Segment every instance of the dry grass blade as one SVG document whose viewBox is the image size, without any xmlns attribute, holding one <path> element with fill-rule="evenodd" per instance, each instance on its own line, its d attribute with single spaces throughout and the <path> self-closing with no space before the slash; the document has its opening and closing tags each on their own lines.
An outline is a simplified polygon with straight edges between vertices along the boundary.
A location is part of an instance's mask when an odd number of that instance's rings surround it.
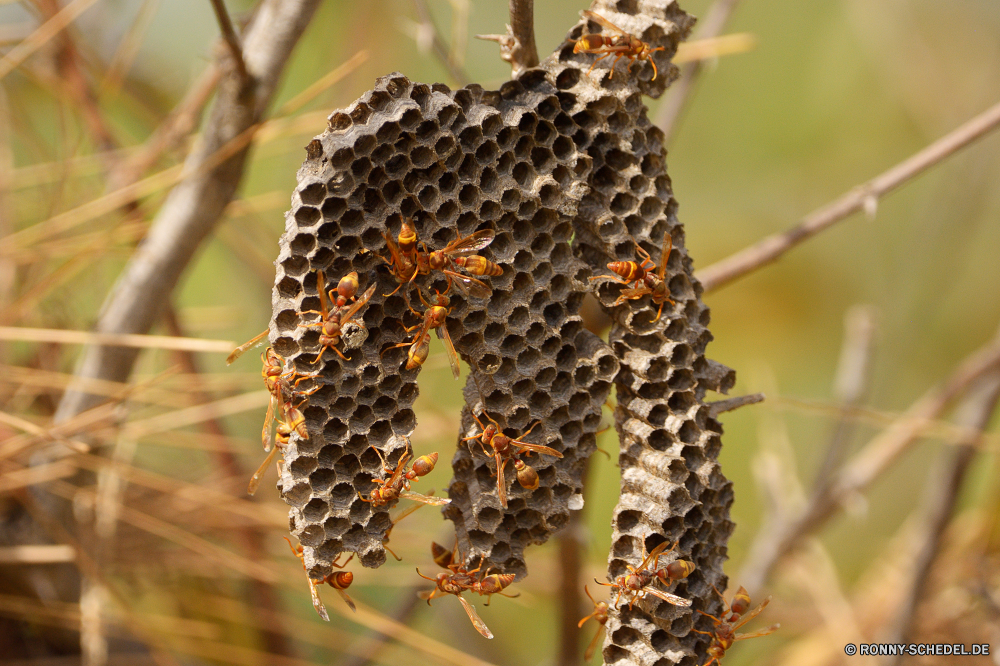
<svg viewBox="0 0 1000 666">
<path fill-rule="evenodd" d="M 82 455 L 69 458 L 66 462 L 79 468 L 93 471 L 112 470 L 127 482 L 155 490 L 178 499 L 201 506 L 206 510 L 240 516 L 255 524 L 274 529 L 281 529 L 287 526 L 287 512 L 278 506 L 264 505 L 231 495 L 210 486 L 188 483 L 166 476 L 138 468 L 130 464 L 92 455 Z"/>
<path fill-rule="evenodd" d="M 678 46 L 677 53 L 671 61 L 675 64 L 679 64 L 722 57 L 729 55 L 744 53 L 753 50 L 757 44 L 757 40 L 755 36 L 749 33 L 736 33 L 721 36 L 702 39 L 682 43 Z"/>
<path fill-rule="evenodd" d="M 94 4 L 98 0 L 74 0 L 41 26 L 27 38 L 8 53 L 0 62 L 0 79 L 2 79 L 22 63 L 31 55 L 62 31 L 80 15 Z"/>
<path fill-rule="evenodd" d="M 490 663 L 437 641 L 355 600 L 357 613 L 351 612 L 344 603 L 333 604 L 332 609 L 345 618 L 386 635 L 443 663 L 455 666 L 495 666 Z"/>
<path fill-rule="evenodd" d="M 201 423 L 214 418 L 236 414 L 266 406 L 270 398 L 269 392 L 263 390 L 222 399 L 209 403 L 195 406 L 128 423 L 123 430 L 130 436 L 138 439 L 147 435 Z"/>
<path fill-rule="evenodd" d="M 267 583 L 277 582 L 281 578 L 275 567 L 259 563 L 213 543 L 163 519 L 155 517 L 126 504 L 120 508 L 121 520 L 139 529 L 155 535 L 205 557 L 223 567 Z M 53 493 L 70 500 L 93 499 L 94 493 L 92 489 L 82 489 L 62 481 L 54 481 L 48 487 Z"/>
<path fill-rule="evenodd" d="M 0 564 L 44 564 L 76 561 L 76 553 L 72 546 L 57 544 L 55 545 L 27 545 L 0 547 Z"/>
<path fill-rule="evenodd" d="M 0 494 L 23 488 L 29 486 L 72 476 L 77 471 L 63 460 L 27 468 L 17 469 L 7 469 L 0 471 Z"/>
<path fill-rule="evenodd" d="M 0 326 L 0 340 L 12 340 L 69 344 L 102 345 L 157 349 L 223 353 L 228 354 L 236 344 L 230 341 L 152 335 L 130 334 L 118 334 L 82 331 L 12 327 Z"/>
<path fill-rule="evenodd" d="M 368 50 L 360 50 L 350 58 L 312 84 L 282 105 L 274 117 L 281 117 L 291 115 L 347 76 L 367 60 L 370 54 Z"/>
</svg>

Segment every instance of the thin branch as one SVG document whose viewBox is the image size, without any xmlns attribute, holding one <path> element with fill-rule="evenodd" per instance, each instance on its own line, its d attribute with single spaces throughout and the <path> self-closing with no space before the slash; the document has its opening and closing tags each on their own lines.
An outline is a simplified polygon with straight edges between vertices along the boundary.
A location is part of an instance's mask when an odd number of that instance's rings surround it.
<svg viewBox="0 0 1000 666">
<path fill-rule="evenodd" d="M 666 137 L 664 141 L 665 146 L 669 144 L 683 110 L 703 67 L 703 61 L 698 60 L 687 63 L 680 68 L 680 77 L 671 87 L 670 91 L 659 109 L 654 123 L 662 129 Z M 699 40 L 714 38 L 720 35 L 739 0 L 717 0 L 708 10 L 694 37 Z"/>
<path fill-rule="evenodd" d="M 926 588 L 927 576 L 940 549 L 945 529 L 951 520 L 960 491 L 971 463 L 981 443 L 982 434 L 996 410 L 1000 394 L 1000 371 L 995 371 L 981 379 L 958 408 L 958 424 L 968 429 L 970 433 L 952 449 L 944 452 L 942 464 L 933 468 L 925 491 L 926 513 L 923 541 L 917 552 L 915 562 L 889 635 L 882 639 L 886 642 L 902 643 L 911 639 L 914 615 Z M 903 660 L 899 655 L 884 662 L 884 666 L 894 666 Z"/>
<path fill-rule="evenodd" d="M 796 226 L 784 232 L 769 237 L 696 273 L 706 292 L 710 292 L 776 260 L 786 252 L 816 234 L 862 209 L 874 214 L 879 198 L 996 128 L 1000 123 L 1000 102 L 912 156 L 869 181 L 856 187 L 836 200 L 809 214 Z"/>
<path fill-rule="evenodd" d="M 173 189 L 152 224 L 149 234 L 132 258 L 104 303 L 96 329 L 104 333 L 146 333 L 158 320 L 181 274 L 216 223 L 241 181 L 250 146 L 245 146 L 209 169 L 202 168 L 221 147 L 244 135 L 262 120 L 291 52 L 315 11 L 320 0 L 264 0 L 246 33 L 244 54 L 249 77 L 240 81 L 223 79 L 200 145 L 189 157 L 185 165 L 186 178 Z M 77 376 L 120 381 L 128 377 L 138 355 L 138 350 L 119 347 L 89 347 L 77 368 Z M 56 415 L 56 421 L 65 420 L 99 402 L 101 398 L 72 387 L 64 396 Z"/>
<path fill-rule="evenodd" d="M 765 394 L 761 393 L 755 393 L 706 403 L 710 409 L 710 413 L 713 418 L 717 418 L 720 414 L 746 406 L 759 403 L 765 401 Z"/>
<path fill-rule="evenodd" d="M 556 664 L 560 666 L 578 666 L 581 660 L 579 619 L 587 613 L 580 610 L 583 606 L 583 597 L 581 590 L 583 586 L 581 552 L 587 541 L 585 534 L 586 528 L 583 522 L 583 511 L 572 511 L 566 528 L 556 537 L 558 550 L 559 578 L 559 649 Z M 585 463 L 589 466 L 589 458 Z M 587 477 L 586 471 L 583 478 Z"/>
<path fill-rule="evenodd" d="M 929 426 L 944 413 L 948 406 L 984 376 L 1000 368 L 1000 343 L 993 341 L 965 359 L 943 384 L 932 389 L 911 405 L 909 409 L 885 430 L 874 438 L 857 454 L 843 466 L 823 492 L 813 496 L 807 506 L 796 516 L 786 521 L 776 521 L 767 529 L 758 534 L 743 570 L 737 578 L 754 595 L 763 585 L 778 562 L 807 536 L 820 528 L 848 498 L 862 492 L 904 452 L 923 435 Z"/>
<path fill-rule="evenodd" d="M 516 39 L 511 53 L 512 77 L 516 78 L 524 70 L 539 65 L 539 59 L 535 39 L 533 25 L 533 0 L 509 0 L 510 24 L 512 36 Z"/>
<path fill-rule="evenodd" d="M 237 72 L 241 80 L 246 80 L 249 75 L 243 56 L 243 50 L 238 36 L 233 26 L 223 0 L 210 0 L 219 23 L 222 35 L 225 43 L 235 64 Z"/>
</svg>

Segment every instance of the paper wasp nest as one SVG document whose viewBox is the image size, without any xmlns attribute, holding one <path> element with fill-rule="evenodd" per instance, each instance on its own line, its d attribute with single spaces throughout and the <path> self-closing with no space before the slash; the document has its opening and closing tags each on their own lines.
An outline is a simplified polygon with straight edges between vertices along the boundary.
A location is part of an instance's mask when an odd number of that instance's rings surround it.
<svg viewBox="0 0 1000 666">
<path fill-rule="evenodd" d="M 504 268 L 500 277 L 482 278 L 493 290 L 488 298 L 465 297 L 453 287 L 447 327 L 463 362 L 471 368 L 459 438 L 481 433 L 471 414 L 495 419 L 507 435 L 516 436 L 540 421 L 526 441 L 555 448 L 565 457 L 530 456 L 541 482 L 536 490 L 521 489 L 507 465 L 508 509 L 498 503 L 494 461 L 462 442 L 455 453 L 446 516 L 455 522 L 461 550 L 474 563 L 482 555 L 502 572 L 525 575 L 523 548 L 544 541 L 567 522 L 572 498 L 582 493 L 583 462 L 595 449 L 595 434 L 613 382 L 617 391 L 616 425 L 621 438 L 622 498 L 615 512 L 609 575 L 620 576 L 641 560 L 642 547 L 680 538 L 678 554 L 699 567 L 673 590 L 709 612 L 719 605 L 709 585 L 720 585 L 733 491 L 717 466 L 721 428 L 702 401 L 707 390 L 725 391 L 733 384 L 733 372 L 706 360 L 708 311 L 700 300 L 666 172 L 662 134 L 647 118 L 641 95 L 659 96 L 677 72 L 668 62 L 693 23 L 673 2 L 623 0 L 593 7 L 618 26 L 665 50 L 652 54 L 660 75 L 653 81 L 650 63 L 635 61 L 628 75 L 624 59 L 609 80 L 609 57 L 587 75 L 595 54 L 575 54 L 568 40 L 539 67 L 491 92 L 474 85 L 455 91 L 390 74 L 347 110 L 330 115 L 328 129 L 308 145 L 278 256 L 271 337 L 276 351 L 302 373 L 320 367 L 323 385 L 303 407 L 310 438 L 291 437 L 278 487 L 290 507 L 290 530 L 303 543 L 306 567 L 314 578 L 331 572 L 331 562 L 341 551 L 356 551 L 364 566 L 379 566 L 386 560 L 381 538 L 390 526 L 388 509 L 361 501 L 384 475 L 376 446 L 394 466 L 417 424 L 413 410 L 419 369 L 405 371 L 406 348 L 382 351 L 411 337 L 402 328 L 419 323 L 400 292 L 386 298 L 399 284 L 380 256 L 387 256 L 384 233 L 396 238 L 403 218 L 412 218 L 419 238 L 432 250 L 481 229 L 495 229 L 496 239 L 480 253 Z M 646 600 L 611 615 L 604 655 L 608 664 L 693 663 L 694 646 L 708 639 L 692 632 L 692 611 Z M 374 296 L 359 314 L 367 331 L 348 330 L 339 346 L 349 362 L 327 350 L 322 363 L 313 366 L 320 330 L 302 327 L 301 311 L 319 309 L 315 271 L 325 270 L 328 289 L 352 269 L 360 274 L 360 292 L 375 284 Z M 658 262 L 666 233 L 674 238 L 665 276 L 675 305 L 667 304 L 658 323 L 648 296 L 612 307 L 623 285 L 587 278 L 608 273 L 608 261 L 637 261 L 635 240 Z M 586 292 L 595 290 L 614 318 L 609 345 L 583 329 L 578 310 Z M 448 286 L 439 271 L 415 279 L 426 295 Z M 569 35 L 577 39 L 584 29 L 582 20 Z"/>
</svg>

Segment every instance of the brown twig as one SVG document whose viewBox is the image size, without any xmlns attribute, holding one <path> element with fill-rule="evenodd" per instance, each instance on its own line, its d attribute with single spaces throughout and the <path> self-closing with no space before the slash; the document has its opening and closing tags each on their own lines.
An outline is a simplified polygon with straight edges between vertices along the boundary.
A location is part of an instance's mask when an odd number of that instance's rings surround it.
<svg viewBox="0 0 1000 666">
<path fill-rule="evenodd" d="M 578 666 L 581 660 L 579 619 L 586 614 L 583 608 L 581 551 L 586 542 L 582 511 L 572 511 L 567 526 L 557 537 L 559 572 L 559 598 L 560 614 L 559 621 L 560 631 L 558 659 L 556 663 L 560 666 Z"/>
<path fill-rule="evenodd" d="M 703 67 L 703 61 L 696 60 L 687 63 L 680 68 L 680 77 L 672 86 L 656 115 L 655 124 L 662 129 L 666 137 L 664 143 L 669 145 L 687 101 Z M 693 39 L 709 39 L 720 35 L 739 0 L 718 0 L 710 6 Z"/>
<path fill-rule="evenodd" d="M 710 413 L 713 418 L 717 418 L 720 414 L 746 406 L 759 403 L 765 401 L 765 395 L 762 393 L 755 393 L 706 403 L 710 409 Z"/>
<path fill-rule="evenodd" d="M 243 52 L 239 38 L 236 33 L 223 0 L 210 0 L 219 23 L 223 39 L 235 64 L 236 71 L 241 80 L 246 80 L 249 75 L 243 56 Z"/>
<path fill-rule="evenodd" d="M 754 595 L 763 585 L 778 562 L 805 537 L 820 528 L 849 497 L 862 492 L 904 452 L 923 435 L 928 426 L 943 414 L 950 404 L 984 376 L 1000 367 L 1000 343 L 993 341 L 966 358 L 943 384 L 928 391 L 891 425 L 873 439 L 838 471 L 824 491 L 812 497 L 808 505 L 797 515 L 785 521 L 776 521 L 758 535 L 747 558 L 747 562 L 737 578 Z"/>
<path fill-rule="evenodd" d="M 512 76 L 516 78 L 524 70 L 539 65 L 539 59 L 535 41 L 533 26 L 533 0 L 509 0 L 509 9 L 511 20 L 510 26 L 515 42 L 511 52 Z"/>
<path fill-rule="evenodd" d="M 854 188 L 839 198 L 806 216 L 798 225 L 784 232 L 770 236 L 696 273 L 706 292 L 710 292 L 776 260 L 786 252 L 816 234 L 862 209 L 874 214 L 879 198 L 996 128 L 1000 123 L 1000 102 L 910 157 L 871 180 Z"/>
<path fill-rule="evenodd" d="M 927 587 L 926 578 L 940 549 L 944 532 L 950 521 L 968 469 L 981 443 L 982 434 L 996 410 L 1000 394 L 1000 371 L 994 371 L 977 382 L 957 410 L 957 423 L 968 430 L 968 434 L 951 450 L 942 452 L 942 463 L 932 469 L 925 492 L 926 512 L 923 540 L 917 551 L 914 565 L 889 634 L 884 640 L 888 642 L 902 643 L 910 640 L 914 615 Z M 894 666 L 902 661 L 902 656 L 898 655 L 887 660 L 883 666 Z"/>
<path fill-rule="evenodd" d="M 320 0 L 264 0 L 245 34 L 244 59 L 250 77 L 243 80 L 223 80 L 199 147 L 190 155 L 185 165 L 188 176 L 173 189 L 153 222 L 148 236 L 132 258 L 105 303 L 96 327 L 98 331 L 113 333 L 142 333 L 148 331 L 159 318 L 180 275 L 202 242 L 220 218 L 241 180 L 249 150 L 248 145 L 206 170 L 202 165 L 213 160 L 216 152 L 257 125 L 265 114 L 287 60 L 315 10 Z M 87 349 L 77 369 L 77 376 L 119 380 L 127 378 L 137 357 L 136 349 L 96 346 Z M 101 398 L 72 387 L 64 396 L 56 415 L 58 421 L 64 420 L 98 402 Z"/>
</svg>

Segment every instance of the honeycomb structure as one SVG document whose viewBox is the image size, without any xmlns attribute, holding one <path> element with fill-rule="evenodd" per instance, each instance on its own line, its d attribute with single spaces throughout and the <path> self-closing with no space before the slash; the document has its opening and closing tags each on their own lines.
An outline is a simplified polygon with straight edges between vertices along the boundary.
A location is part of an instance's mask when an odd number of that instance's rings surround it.
<svg viewBox="0 0 1000 666">
<path fill-rule="evenodd" d="M 309 576 L 323 578 L 340 551 L 356 552 L 363 566 L 379 566 L 386 560 L 381 538 L 390 526 L 388 506 L 375 508 L 362 500 L 384 475 L 378 449 L 393 467 L 402 455 L 417 424 L 413 411 L 419 369 L 404 370 L 408 348 L 391 346 L 410 339 L 403 327 L 420 323 L 405 299 L 409 286 L 387 297 L 399 284 L 386 262 L 385 234 L 395 238 L 404 219 L 412 219 L 419 238 L 433 251 L 481 229 L 494 229 L 496 239 L 480 253 L 503 268 L 503 275 L 483 278 L 493 293 L 483 300 L 452 289 L 447 328 L 469 373 L 445 516 L 453 521 L 465 561 L 525 576 L 524 548 L 547 540 L 581 504 L 582 476 L 612 384 L 617 391 L 616 425 L 621 441 L 622 495 L 614 514 L 609 577 L 618 577 L 658 543 L 678 540 L 677 556 L 696 562 L 697 570 L 671 590 L 709 613 L 720 607 L 711 585 L 721 586 L 733 490 L 716 463 L 722 430 L 704 401 L 706 391 L 726 391 L 734 382 L 733 372 L 705 358 L 708 318 L 676 215 L 661 133 L 648 119 L 641 95 L 659 96 L 678 72 L 669 60 L 694 23 L 675 3 L 659 0 L 597 2 L 591 9 L 660 50 L 652 55 L 660 75 L 647 62 L 620 62 L 610 77 L 611 57 L 587 73 L 596 55 L 573 53 L 573 39 L 600 27 L 581 20 L 551 57 L 492 92 L 474 84 L 455 91 L 390 74 L 350 107 L 330 115 L 328 129 L 309 144 L 281 242 L 274 293 L 271 338 L 275 350 L 302 373 L 318 370 L 322 386 L 303 407 L 309 438 L 293 435 L 284 455 L 278 489 L 290 506 L 290 530 L 302 543 Z M 708 639 L 690 629 L 712 627 L 705 617 L 650 598 L 610 614 L 604 653 L 607 664 L 695 664 Z M 348 271 L 358 271 L 362 291 L 375 284 L 375 294 L 357 316 L 365 328 L 347 326 L 339 348 L 349 360 L 328 349 L 315 365 L 320 333 L 299 313 L 320 308 L 315 275 L 324 270 L 329 290 Z M 538 489 L 521 488 L 507 465 L 508 507 L 499 505 L 494 460 L 460 440 L 482 432 L 473 417 L 494 419 L 505 434 L 516 437 L 538 423 L 525 441 L 555 448 L 563 458 L 534 455 L 527 459 L 540 475 Z M 623 285 L 589 277 L 609 274 L 608 261 L 637 261 L 636 242 L 659 264 L 665 233 L 674 240 L 664 273 L 672 299 L 657 322 L 649 296 L 616 304 Z M 587 292 L 595 293 L 614 320 L 608 344 L 583 328 L 578 309 Z M 426 296 L 448 287 L 443 275 L 434 271 L 413 280 Z"/>
</svg>

